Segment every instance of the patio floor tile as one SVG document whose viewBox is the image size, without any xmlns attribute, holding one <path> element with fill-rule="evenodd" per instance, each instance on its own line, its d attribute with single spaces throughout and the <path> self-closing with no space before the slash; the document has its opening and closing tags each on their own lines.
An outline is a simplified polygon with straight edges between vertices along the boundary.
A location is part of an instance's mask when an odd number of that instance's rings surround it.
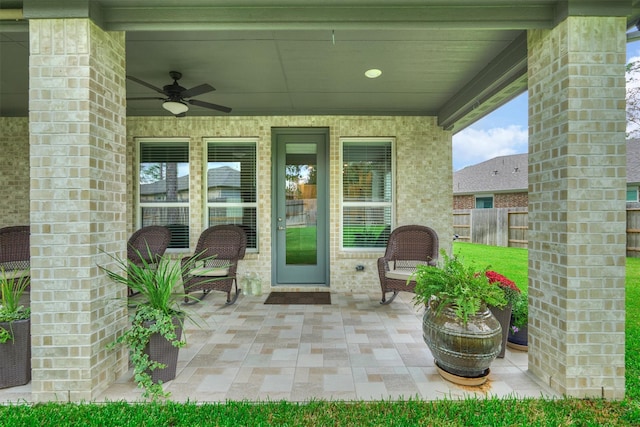
<svg viewBox="0 0 640 427">
<path fill-rule="evenodd" d="M 558 396 L 527 373 L 527 354 L 507 348 L 505 358 L 494 360 L 487 384 L 476 388 L 459 386 L 444 380 L 438 373 L 431 354 L 422 338 L 422 311 L 413 304 L 410 294 L 401 294 L 389 305 L 379 305 L 380 292 L 362 293 L 332 293 L 332 305 L 263 305 L 267 295 L 257 296 L 242 295 L 233 306 L 223 306 L 224 294 L 213 292 L 207 299 L 190 308 L 196 312 L 201 329 L 190 323 L 186 324 L 187 348 L 181 349 L 176 379 L 164 385 L 174 401 L 195 401 L 199 402 L 237 400 L 263 401 L 274 400 L 308 401 L 314 399 L 346 400 L 415 399 L 429 400 L 472 396 L 525 397 Z M 130 371 L 97 397 L 96 401 L 141 400 L 141 390 L 137 389 Z M 32 401 L 30 385 L 0 390 L 0 402 Z"/>
</svg>

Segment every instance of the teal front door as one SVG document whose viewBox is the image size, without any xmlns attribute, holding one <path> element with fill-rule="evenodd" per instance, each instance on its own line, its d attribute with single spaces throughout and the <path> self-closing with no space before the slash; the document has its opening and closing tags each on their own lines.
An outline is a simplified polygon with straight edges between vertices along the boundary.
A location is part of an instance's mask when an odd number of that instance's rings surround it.
<svg viewBox="0 0 640 427">
<path fill-rule="evenodd" d="M 272 246 L 273 262 L 273 284 L 278 285 L 329 285 L 328 256 L 328 128 L 274 128 L 272 131 L 274 176 L 272 228 L 273 232 Z"/>
</svg>

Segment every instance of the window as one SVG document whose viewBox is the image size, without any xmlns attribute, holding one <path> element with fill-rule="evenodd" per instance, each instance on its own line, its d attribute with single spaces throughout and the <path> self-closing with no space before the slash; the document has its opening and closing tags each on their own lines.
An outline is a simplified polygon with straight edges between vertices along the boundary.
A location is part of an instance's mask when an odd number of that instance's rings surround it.
<svg viewBox="0 0 640 427">
<path fill-rule="evenodd" d="M 627 187 L 626 200 L 628 202 L 637 202 L 638 200 L 638 188 L 636 187 Z"/>
<path fill-rule="evenodd" d="M 476 197 L 476 209 L 488 209 L 493 208 L 493 196 L 485 196 L 481 197 Z"/>
<path fill-rule="evenodd" d="M 166 226 L 173 232 L 169 248 L 189 248 L 189 143 L 185 140 L 139 140 L 139 209 L 140 227 L 152 225 L 161 225 Z"/>
<path fill-rule="evenodd" d="M 385 248 L 392 224 L 393 198 L 392 141 L 388 139 L 360 139 L 348 140 L 344 139 L 343 143 L 342 222 L 342 240 L 344 248 Z"/>
<path fill-rule="evenodd" d="M 257 249 L 257 213 L 256 190 L 257 173 L 256 156 L 256 142 L 252 140 L 226 140 L 208 140 L 207 145 L 207 171 L 206 176 L 208 225 L 233 224 L 239 225 L 245 229 L 247 236 L 247 249 Z"/>
</svg>

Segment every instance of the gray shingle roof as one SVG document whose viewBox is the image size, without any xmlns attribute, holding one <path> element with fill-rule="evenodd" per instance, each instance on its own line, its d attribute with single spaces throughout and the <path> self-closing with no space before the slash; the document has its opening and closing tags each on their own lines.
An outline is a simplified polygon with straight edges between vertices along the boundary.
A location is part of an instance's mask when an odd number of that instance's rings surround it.
<svg viewBox="0 0 640 427">
<path fill-rule="evenodd" d="M 453 180 L 453 194 L 458 195 L 467 194 L 528 191 L 528 153 L 496 157 L 474 165 L 466 167 L 454 173 Z M 640 139 L 627 140 L 627 184 L 640 184 Z"/>
<path fill-rule="evenodd" d="M 454 188 L 453 190 L 454 194 L 473 194 L 481 192 L 502 192 L 527 191 L 528 187 L 528 153 L 496 157 L 485 161 L 478 164 L 466 167 L 454 173 L 453 180 Z"/>
<path fill-rule="evenodd" d="M 227 166 L 216 168 L 208 169 L 208 183 L 215 183 L 215 187 L 225 187 L 240 188 L 240 171 Z M 140 185 L 140 191 L 141 195 L 149 195 L 166 193 L 166 180 L 160 180 L 153 183 Z M 189 175 L 178 177 L 178 191 L 187 191 L 189 184 Z"/>
</svg>

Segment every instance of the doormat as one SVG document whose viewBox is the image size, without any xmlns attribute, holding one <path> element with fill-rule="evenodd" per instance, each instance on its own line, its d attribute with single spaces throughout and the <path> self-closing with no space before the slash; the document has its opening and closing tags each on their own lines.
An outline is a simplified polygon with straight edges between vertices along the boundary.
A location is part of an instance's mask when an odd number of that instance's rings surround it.
<svg viewBox="0 0 640 427">
<path fill-rule="evenodd" d="M 331 304 L 331 299 L 330 292 L 271 292 L 263 304 L 281 304 L 304 305 Z"/>
</svg>

